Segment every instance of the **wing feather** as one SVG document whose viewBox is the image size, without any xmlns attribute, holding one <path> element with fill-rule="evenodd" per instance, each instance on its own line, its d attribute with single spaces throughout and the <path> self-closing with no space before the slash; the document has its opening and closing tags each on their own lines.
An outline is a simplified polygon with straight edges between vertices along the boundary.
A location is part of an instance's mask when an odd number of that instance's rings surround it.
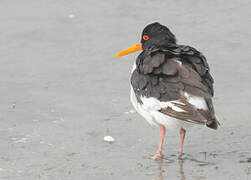
<svg viewBox="0 0 251 180">
<path fill-rule="evenodd" d="M 137 66 L 136 70 L 132 73 L 131 83 L 139 103 L 142 103 L 139 97 L 153 97 L 162 102 L 178 101 L 183 103 L 175 103 L 174 105 L 185 112 L 178 112 L 169 107 L 160 109 L 159 112 L 172 117 L 189 122 L 208 125 L 215 121 L 217 125 L 218 123 L 215 117 L 213 106 L 211 98 L 212 98 L 213 86 L 212 87 L 213 80 L 208 71 L 209 71 L 208 65 L 205 59 L 191 58 L 195 53 L 186 54 L 190 56 L 190 60 L 188 60 L 182 56 L 171 56 L 166 54 L 165 52 L 158 51 L 153 53 L 143 52 L 138 58 L 136 62 Z M 185 96 L 185 92 L 193 96 L 204 98 L 208 109 L 200 109 L 193 104 L 189 103 L 189 99 Z M 182 50 L 181 50 L 176 52 L 181 54 Z"/>
</svg>

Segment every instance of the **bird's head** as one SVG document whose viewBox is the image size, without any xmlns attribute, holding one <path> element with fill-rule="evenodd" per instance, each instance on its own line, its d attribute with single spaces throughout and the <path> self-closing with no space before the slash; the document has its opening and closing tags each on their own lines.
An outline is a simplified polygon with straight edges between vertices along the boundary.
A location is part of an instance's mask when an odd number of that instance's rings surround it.
<svg viewBox="0 0 251 180">
<path fill-rule="evenodd" d="M 157 22 L 150 24 L 145 27 L 142 33 L 140 42 L 128 48 L 123 51 L 120 52 L 115 56 L 118 57 L 132 53 L 139 50 L 145 50 L 150 49 L 154 47 L 158 47 L 167 46 L 170 44 L 176 44 L 176 39 L 173 33 L 165 26 L 164 26 Z"/>
</svg>

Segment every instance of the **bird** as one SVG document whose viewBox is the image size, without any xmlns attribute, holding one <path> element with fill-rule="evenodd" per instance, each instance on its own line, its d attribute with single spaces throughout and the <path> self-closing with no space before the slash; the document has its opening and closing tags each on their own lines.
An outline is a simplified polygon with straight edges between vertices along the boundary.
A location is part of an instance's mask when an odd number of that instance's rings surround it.
<svg viewBox="0 0 251 180">
<path fill-rule="evenodd" d="M 166 134 L 166 129 L 175 129 L 179 131 L 180 135 L 180 141 L 178 157 L 182 158 L 184 141 L 187 130 L 196 125 L 201 125 L 214 130 L 218 129 L 220 124 L 216 117 L 212 99 L 214 95 L 214 91 L 213 86 L 214 80 L 210 73 L 210 68 L 204 55 L 193 47 L 186 45 L 178 45 L 176 38 L 169 28 L 157 22 L 155 22 L 148 25 L 142 30 L 141 41 L 120 52 L 115 57 L 123 56 L 140 50 L 142 51 L 137 58 L 132 68 L 130 81 L 131 85 L 130 95 L 130 99 L 136 111 L 151 125 L 159 127 L 159 134 L 160 138 L 158 148 L 156 154 L 150 158 L 155 160 L 163 158 L 162 152 L 164 139 Z"/>
</svg>

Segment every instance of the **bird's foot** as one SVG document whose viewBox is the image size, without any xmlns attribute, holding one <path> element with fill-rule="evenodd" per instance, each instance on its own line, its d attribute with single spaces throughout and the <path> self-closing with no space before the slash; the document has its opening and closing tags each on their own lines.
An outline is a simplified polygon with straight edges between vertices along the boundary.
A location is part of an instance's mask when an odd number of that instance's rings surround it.
<svg viewBox="0 0 251 180">
<path fill-rule="evenodd" d="M 182 157 L 183 153 L 179 152 L 178 155 L 178 159 L 182 159 Z"/>
<path fill-rule="evenodd" d="M 160 152 L 157 153 L 153 156 L 150 158 L 154 160 L 161 159 L 163 158 L 163 154 Z"/>
</svg>

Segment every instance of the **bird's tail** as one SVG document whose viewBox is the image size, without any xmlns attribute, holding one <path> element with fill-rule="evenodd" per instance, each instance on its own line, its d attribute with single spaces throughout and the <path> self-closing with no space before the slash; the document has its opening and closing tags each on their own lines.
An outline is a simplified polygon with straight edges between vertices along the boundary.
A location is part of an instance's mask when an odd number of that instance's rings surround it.
<svg viewBox="0 0 251 180">
<path fill-rule="evenodd" d="M 220 125 L 219 121 L 215 118 L 216 119 L 209 120 L 206 122 L 206 126 L 212 129 L 217 130 Z"/>
</svg>

